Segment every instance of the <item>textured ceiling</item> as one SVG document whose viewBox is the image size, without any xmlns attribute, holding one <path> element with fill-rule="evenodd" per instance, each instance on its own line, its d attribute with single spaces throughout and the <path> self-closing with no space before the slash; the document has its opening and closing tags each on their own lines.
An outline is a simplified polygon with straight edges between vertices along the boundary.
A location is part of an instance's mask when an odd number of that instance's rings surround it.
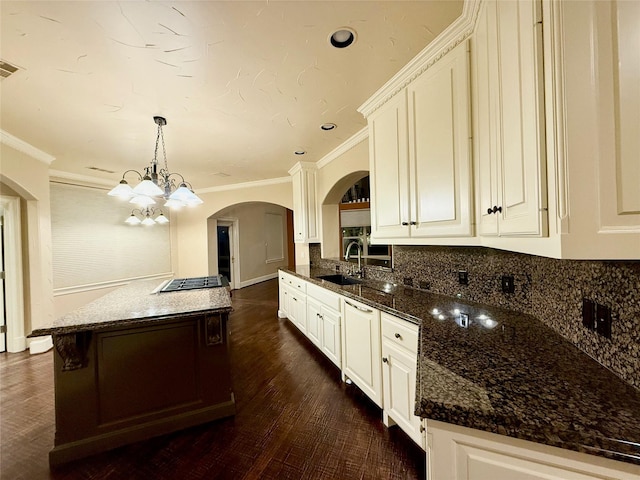
<svg viewBox="0 0 640 480">
<path fill-rule="evenodd" d="M 152 117 L 159 114 L 168 118 L 164 133 L 170 170 L 182 173 L 195 189 L 283 176 L 299 160 L 316 162 L 367 124 L 357 108 L 462 13 L 462 1 L 245 1 L 109 2 L 1 1 L 0 58 L 21 68 L 18 72 L 0 82 L 1 129 L 56 157 L 52 170 L 117 181 L 125 169 L 143 169 L 153 157 L 156 129 Z M 357 32 L 357 42 L 345 49 L 334 49 L 328 42 L 329 34 L 346 25 Z M 327 121 L 338 125 L 338 129 L 326 133 L 318 127 Z M 306 150 L 305 156 L 293 155 L 295 149 Z M 96 167 L 117 173 L 99 172 L 88 167 Z"/>
</svg>

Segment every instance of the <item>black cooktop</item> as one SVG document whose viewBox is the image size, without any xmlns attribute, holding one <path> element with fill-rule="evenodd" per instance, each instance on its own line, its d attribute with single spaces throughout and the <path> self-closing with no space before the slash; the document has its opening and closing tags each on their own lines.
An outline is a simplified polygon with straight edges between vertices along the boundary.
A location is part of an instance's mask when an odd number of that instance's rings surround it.
<svg viewBox="0 0 640 480">
<path fill-rule="evenodd" d="M 162 292 L 169 292 L 190 290 L 197 289 L 214 288 L 224 286 L 220 275 L 215 276 L 199 277 L 175 279 L 170 282 L 159 291 Z"/>
</svg>

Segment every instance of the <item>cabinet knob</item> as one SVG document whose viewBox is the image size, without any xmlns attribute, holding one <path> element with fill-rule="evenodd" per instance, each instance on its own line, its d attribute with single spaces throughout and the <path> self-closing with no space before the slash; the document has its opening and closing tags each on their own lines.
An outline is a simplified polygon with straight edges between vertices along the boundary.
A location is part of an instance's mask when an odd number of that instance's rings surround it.
<svg viewBox="0 0 640 480">
<path fill-rule="evenodd" d="M 407 222 L 402 222 L 401 225 L 403 226 L 407 226 L 410 224 Z"/>
<path fill-rule="evenodd" d="M 394 334 L 396 335 L 394 335 L 396 339 L 402 339 L 402 338 L 401 334 L 397 333 Z"/>
<path fill-rule="evenodd" d="M 388 359 L 387 357 L 383 357 L 382 359 L 383 363 L 388 363 Z"/>
<path fill-rule="evenodd" d="M 409 223 L 411 224 L 409 225 L 417 225 L 417 222 L 413 221 Z"/>
<path fill-rule="evenodd" d="M 420 425 L 420 431 L 422 434 L 425 430 L 425 427 L 422 425 Z"/>
<path fill-rule="evenodd" d="M 494 206 L 491 212 L 495 214 L 495 213 L 500 212 L 501 214 L 502 210 L 502 207 Z"/>
<path fill-rule="evenodd" d="M 487 214 L 491 214 L 494 213 L 492 209 L 493 208 L 488 208 L 487 210 Z"/>
</svg>

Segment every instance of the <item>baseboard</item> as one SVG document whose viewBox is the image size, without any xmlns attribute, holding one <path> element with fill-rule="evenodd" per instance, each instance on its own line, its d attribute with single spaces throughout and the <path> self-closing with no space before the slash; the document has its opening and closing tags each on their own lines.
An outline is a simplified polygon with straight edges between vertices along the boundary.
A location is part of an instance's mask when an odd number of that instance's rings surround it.
<svg viewBox="0 0 640 480">
<path fill-rule="evenodd" d="M 240 282 L 239 288 L 243 288 L 263 282 L 269 280 L 274 279 L 278 277 L 278 273 L 277 271 L 270 274 L 244 281 Z"/>
<path fill-rule="evenodd" d="M 38 354 L 43 353 L 53 348 L 52 337 L 49 335 L 44 337 L 36 339 L 32 339 L 29 344 L 29 348 L 30 354 Z"/>
</svg>

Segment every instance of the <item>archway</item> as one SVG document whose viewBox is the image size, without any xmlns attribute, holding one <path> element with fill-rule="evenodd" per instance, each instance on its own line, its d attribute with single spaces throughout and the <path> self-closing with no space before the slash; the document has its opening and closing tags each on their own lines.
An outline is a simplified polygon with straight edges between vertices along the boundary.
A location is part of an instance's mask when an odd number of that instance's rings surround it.
<svg viewBox="0 0 640 480">
<path fill-rule="evenodd" d="M 347 174 L 336 181 L 324 197 L 321 204 L 322 212 L 322 231 L 321 254 L 322 258 L 341 258 L 342 255 L 339 230 L 340 226 L 339 215 L 339 205 L 344 194 L 354 183 L 369 175 L 369 172 L 365 170 L 359 170 Z"/>
<path fill-rule="evenodd" d="M 294 252 L 293 244 L 292 211 L 280 205 L 267 202 L 252 201 L 238 203 L 222 208 L 207 218 L 207 253 L 208 271 L 210 275 L 223 274 L 228 275 L 231 287 L 235 289 L 244 287 L 276 277 L 278 269 L 288 267 L 292 264 Z"/>
</svg>

